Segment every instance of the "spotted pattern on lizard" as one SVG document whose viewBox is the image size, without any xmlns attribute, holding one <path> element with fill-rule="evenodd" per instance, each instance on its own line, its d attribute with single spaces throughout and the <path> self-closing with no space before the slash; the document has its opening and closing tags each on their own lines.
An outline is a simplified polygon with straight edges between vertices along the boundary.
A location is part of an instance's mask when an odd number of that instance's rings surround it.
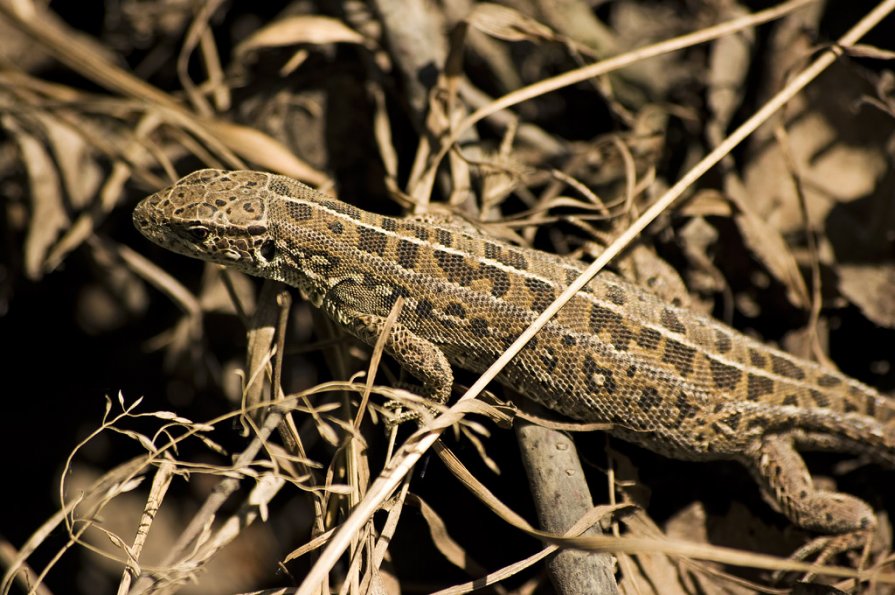
<svg viewBox="0 0 895 595">
<path fill-rule="evenodd" d="M 611 434 L 673 458 L 688 460 L 735 459 L 746 465 L 774 505 L 798 526 L 829 534 L 869 530 L 876 521 L 871 507 L 853 496 L 815 489 L 798 450 L 824 449 L 860 454 L 895 467 L 895 404 L 871 388 L 830 369 L 766 346 L 711 318 L 662 302 L 650 293 L 606 271 L 575 296 L 507 366 L 497 379 L 545 406 L 577 420 L 612 424 Z M 392 218 L 370 213 L 317 192 L 290 178 L 249 171 L 202 170 L 143 200 L 134 211 L 134 224 L 147 238 L 173 251 L 290 284 L 349 332 L 371 345 L 378 339 L 386 317 L 399 297 L 406 303 L 384 346 L 406 370 L 421 380 L 427 397 L 446 402 L 453 380 L 450 364 L 477 372 L 483 371 L 584 268 L 577 262 L 492 239 L 467 226 L 459 226 L 430 217 Z"/>
</svg>

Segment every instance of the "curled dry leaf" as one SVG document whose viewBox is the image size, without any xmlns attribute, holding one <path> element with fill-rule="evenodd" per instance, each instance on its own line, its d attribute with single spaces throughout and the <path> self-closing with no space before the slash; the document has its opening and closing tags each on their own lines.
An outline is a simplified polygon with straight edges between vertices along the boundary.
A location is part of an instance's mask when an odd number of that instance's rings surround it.
<svg viewBox="0 0 895 595">
<path fill-rule="evenodd" d="M 474 572 L 480 574 L 486 572 L 471 557 L 469 552 L 451 537 L 449 529 L 437 512 L 424 499 L 417 495 L 411 493 L 408 497 L 408 504 L 418 506 L 422 517 L 428 527 L 430 537 L 435 546 L 445 559 L 457 567 L 463 569 L 474 568 Z"/>
<path fill-rule="evenodd" d="M 483 3 L 477 5 L 468 18 L 469 23 L 477 29 L 493 37 L 509 41 L 555 41 L 557 37 L 553 30 L 539 22 L 511 8 L 491 3 Z"/>
<path fill-rule="evenodd" d="M 79 209 L 86 207 L 96 196 L 97 190 L 102 182 L 104 174 L 95 159 L 96 153 L 93 147 L 85 141 L 84 137 L 71 127 L 48 114 L 41 114 L 39 118 L 59 169 L 66 193 L 73 207 Z"/>
<path fill-rule="evenodd" d="M 302 15 L 287 17 L 274 22 L 269 25 L 258 30 L 237 46 L 234 51 L 237 57 L 243 55 L 248 51 L 272 47 L 278 47 L 306 43 L 318 45 L 333 43 L 345 43 L 364 44 L 366 40 L 363 36 L 347 26 L 342 22 L 331 18 L 320 16 Z"/>
<path fill-rule="evenodd" d="M 27 236 L 24 247 L 24 268 L 26 276 L 32 280 L 39 280 L 43 275 L 45 257 L 62 229 L 66 228 L 71 222 L 64 205 L 63 190 L 54 161 L 41 140 L 21 125 L 19 121 L 11 116 L 5 116 L 2 120 L 4 126 L 16 141 L 29 180 L 31 204 L 31 214 Z"/>
</svg>

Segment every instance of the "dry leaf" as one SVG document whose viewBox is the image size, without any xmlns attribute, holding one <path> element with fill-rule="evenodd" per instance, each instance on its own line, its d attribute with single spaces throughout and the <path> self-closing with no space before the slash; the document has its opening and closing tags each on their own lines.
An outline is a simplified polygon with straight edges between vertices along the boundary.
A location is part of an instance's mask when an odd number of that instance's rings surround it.
<svg viewBox="0 0 895 595">
<path fill-rule="evenodd" d="M 774 277 L 786 287 L 787 297 L 792 304 L 806 310 L 810 304 L 809 294 L 796 260 L 784 239 L 777 230 L 752 212 L 741 212 L 733 218 L 748 247 Z"/>
<path fill-rule="evenodd" d="M 365 44 L 365 38 L 361 35 L 348 27 L 342 22 L 331 18 L 320 16 L 301 15 L 288 17 L 276 21 L 258 30 L 236 47 L 234 51 L 237 57 L 242 55 L 249 51 L 264 48 L 285 46 L 303 43 L 308 43 L 317 45 L 332 43 L 346 43 Z"/>
<path fill-rule="evenodd" d="M 793 173 L 800 179 L 811 224 L 820 230 L 831 209 L 838 203 L 846 203 L 873 195 L 890 165 L 883 148 L 893 129 L 892 118 L 872 109 L 854 110 L 863 95 L 873 95 L 873 89 L 854 72 L 842 66 L 834 67 L 802 96 L 796 97 L 788 108 L 786 130 L 789 143 L 787 149 L 796 165 L 798 172 L 790 172 L 777 142 L 768 139 L 745 165 L 743 179 L 756 214 L 783 234 L 803 231 L 804 224 L 793 182 Z"/>
<path fill-rule="evenodd" d="M 796 260 L 779 231 L 756 213 L 752 198 L 733 175 L 727 177 L 728 196 L 738 208 L 738 212 L 734 215 L 734 220 L 740 231 L 747 246 L 775 278 L 786 287 L 787 298 L 795 306 L 807 310 L 810 305 L 808 290 L 802 277 Z M 737 296 L 741 299 L 745 296 Z"/>
<path fill-rule="evenodd" d="M 858 306 L 866 317 L 878 325 L 895 328 L 895 265 L 888 263 L 881 263 L 870 265 L 859 265 L 847 264 L 838 266 L 837 271 L 839 275 L 839 289 L 847 298 Z"/>
<path fill-rule="evenodd" d="M 535 20 L 511 8 L 491 3 L 483 3 L 477 5 L 468 18 L 468 22 L 477 29 L 493 37 L 509 41 L 551 41 L 556 40 L 556 35 L 550 28 Z"/>
<path fill-rule="evenodd" d="M 304 181 L 309 184 L 317 186 L 325 184 L 329 179 L 323 173 L 297 157 L 284 145 L 272 137 L 257 129 L 242 125 L 218 120 L 208 122 L 208 127 L 223 143 L 243 157 L 259 166 L 264 170 L 278 172 Z"/>
<path fill-rule="evenodd" d="M 19 121 L 11 116 L 4 116 L 2 121 L 7 130 L 11 132 L 19 148 L 23 164 L 27 171 L 30 186 L 31 210 L 28 232 L 24 248 L 24 268 L 26 276 L 33 281 L 42 278 L 46 254 L 58 236 L 60 231 L 68 227 L 70 220 L 64 204 L 63 193 L 55 163 L 41 140 L 21 126 Z"/>
<path fill-rule="evenodd" d="M 96 196 L 97 190 L 103 181 L 104 173 L 97 163 L 95 150 L 76 130 L 48 114 L 41 114 L 37 117 L 43 126 L 64 184 L 69 201 L 74 209 L 79 210 L 87 206 Z"/>
</svg>

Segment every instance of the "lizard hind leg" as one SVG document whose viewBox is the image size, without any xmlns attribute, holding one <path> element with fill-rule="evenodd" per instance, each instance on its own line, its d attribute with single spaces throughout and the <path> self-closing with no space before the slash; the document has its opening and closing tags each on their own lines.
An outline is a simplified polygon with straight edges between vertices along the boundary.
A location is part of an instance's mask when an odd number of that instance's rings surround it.
<svg viewBox="0 0 895 595">
<path fill-rule="evenodd" d="M 876 524 L 876 518 L 872 509 L 868 504 L 856 497 L 842 493 L 817 489 L 801 456 L 796 450 L 790 436 L 773 434 L 764 437 L 751 458 L 750 467 L 766 498 L 796 525 L 805 529 L 828 535 L 835 535 L 872 530 Z"/>
<path fill-rule="evenodd" d="M 763 438 L 760 445 L 752 455 L 749 464 L 766 500 L 799 527 L 824 534 L 810 541 L 792 554 L 791 559 L 804 561 L 813 555 L 815 564 L 823 564 L 839 553 L 863 547 L 861 562 L 862 567 L 869 553 L 869 545 L 876 526 L 876 518 L 872 508 L 861 499 L 839 492 L 817 489 L 801 456 L 796 450 L 791 436 L 781 435 L 768 435 Z M 809 574 L 801 579 L 807 581 L 813 576 Z M 777 572 L 774 579 L 779 580 L 782 574 Z"/>
</svg>

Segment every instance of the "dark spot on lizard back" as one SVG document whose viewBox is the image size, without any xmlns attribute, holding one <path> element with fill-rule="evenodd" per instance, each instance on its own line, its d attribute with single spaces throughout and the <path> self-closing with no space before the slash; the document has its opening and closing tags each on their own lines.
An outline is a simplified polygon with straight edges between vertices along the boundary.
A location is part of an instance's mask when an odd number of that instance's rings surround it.
<svg viewBox="0 0 895 595">
<path fill-rule="evenodd" d="M 698 409 L 692 402 L 692 400 L 682 391 L 677 394 L 676 405 L 679 411 L 679 415 L 677 421 L 677 425 L 680 426 L 684 420 L 692 417 L 697 413 Z"/>
<path fill-rule="evenodd" d="M 469 285 L 476 277 L 475 272 L 466 262 L 463 256 L 436 249 L 433 254 L 436 261 L 448 279 L 465 287 Z"/>
<path fill-rule="evenodd" d="M 636 337 L 634 332 L 623 320 L 614 326 L 610 333 L 610 338 L 613 345 L 618 351 L 625 351 L 629 348 L 630 342 Z"/>
<path fill-rule="evenodd" d="M 665 307 L 660 315 L 660 323 L 666 328 L 671 331 L 682 335 L 686 334 L 686 328 L 680 321 L 677 315 L 671 310 Z"/>
<path fill-rule="evenodd" d="M 419 246 L 413 242 L 405 239 L 399 239 L 396 248 L 398 264 L 406 269 L 413 269 L 417 261 Z"/>
<path fill-rule="evenodd" d="M 486 264 L 480 264 L 480 274 L 491 282 L 491 294 L 496 298 L 501 298 L 509 291 L 511 283 L 510 278 L 508 273 L 493 266 Z"/>
<path fill-rule="evenodd" d="M 436 242 L 446 247 L 453 247 L 454 237 L 452 233 L 444 229 L 438 228 L 436 230 Z"/>
<path fill-rule="evenodd" d="M 742 372 L 737 368 L 718 361 L 711 357 L 706 356 L 713 379 L 714 383 L 717 388 L 731 390 L 735 388 L 739 382 L 742 376 Z"/>
<path fill-rule="evenodd" d="M 822 387 L 834 387 L 840 385 L 842 382 L 841 378 L 831 374 L 822 374 L 817 380 L 818 385 Z"/>
<path fill-rule="evenodd" d="M 753 348 L 749 348 L 749 355 L 751 364 L 756 367 L 762 368 L 766 368 L 766 361 L 763 355 L 759 352 Z"/>
<path fill-rule="evenodd" d="M 294 197 L 294 194 L 290 190 L 289 186 L 282 180 L 277 178 L 272 178 L 270 182 L 270 187 L 271 191 L 277 194 L 284 196 L 290 197 Z M 250 181 L 246 185 L 251 188 L 255 187 L 255 184 Z"/>
<path fill-rule="evenodd" d="M 410 297 L 411 293 L 407 288 L 397 285 L 393 285 L 391 293 L 385 298 L 385 307 L 390 310 L 393 308 L 396 302 L 399 297 L 406 299 Z"/>
<path fill-rule="evenodd" d="M 466 309 L 459 303 L 454 302 L 449 304 L 448 304 L 444 311 L 446 315 L 453 316 L 462 319 L 466 319 Z"/>
<path fill-rule="evenodd" d="M 641 389 L 640 396 L 637 402 L 639 407 L 643 410 L 647 412 L 660 405 L 662 401 L 662 399 L 657 389 L 653 387 L 645 387 Z"/>
<path fill-rule="evenodd" d="M 627 302 L 627 296 L 625 292 L 621 287 L 614 285 L 608 285 L 607 290 L 607 297 L 610 301 L 619 306 L 624 306 Z"/>
<path fill-rule="evenodd" d="M 583 366 L 583 370 L 585 374 L 585 380 L 589 390 L 596 394 L 606 394 L 611 395 L 615 393 L 616 389 L 616 384 L 611 370 L 599 366 L 590 355 L 585 355 Z"/>
<path fill-rule="evenodd" d="M 693 367 L 693 361 L 697 350 L 672 339 L 667 339 L 662 359 L 664 362 L 673 364 L 682 376 L 687 377 L 691 374 Z"/>
<path fill-rule="evenodd" d="M 286 201 L 286 211 L 290 218 L 296 221 L 306 221 L 312 218 L 312 209 L 310 205 L 302 202 Z"/>
<path fill-rule="evenodd" d="M 643 327 L 636 338 L 636 343 L 641 347 L 648 350 L 653 350 L 657 347 L 661 340 L 661 334 L 657 331 L 651 328 Z"/>
<path fill-rule="evenodd" d="M 428 232 L 427 228 L 421 225 L 411 222 L 406 223 L 402 223 L 402 228 L 416 237 L 420 240 L 425 241 L 429 240 Z"/>
<path fill-rule="evenodd" d="M 822 392 L 814 389 L 810 389 L 809 393 L 812 399 L 816 405 L 820 408 L 830 408 L 831 402 L 828 396 Z"/>
<path fill-rule="evenodd" d="M 606 329 L 618 324 L 622 321 L 622 316 L 608 309 L 598 305 L 593 305 L 590 312 L 589 325 L 593 333 L 598 334 Z"/>
<path fill-rule="evenodd" d="M 470 325 L 470 329 L 473 334 L 478 337 L 484 337 L 489 335 L 489 328 L 488 321 L 484 319 L 480 318 L 474 318 L 469 321 Z"/>
<path fill-rule="evenodd" d="M 722 354 L 731 351 L 732 347 L 732 340 L 729 334 L 720 329 L 715 329 L 716 341 L 716 348 L 718 352 Z"/>
<path fill-rule="evenodd" d="M 609 334 L 609 339 L 615 349 L 622 351 L 626 351 L 629 347 L 630 342 L 635 339 L 635 332 L 627 326 L 622 316 L 608 309 L 594 304 L 591 308 L 589 324 L 591 329 L 594 333 L 599 335 L 602 331 Z"/>
<path fill-rule="evenodd" d="M 539 313 L 546 309 L 554 300 L 555 296 L 553 288 L 550 284 L 542 280 L 529 277 L 525 277 L 525 283 L 526 287 L 530 293 L 530 309 Z"/>
<path fill-rule="evenodd" d="M 430 318 L 434 307 L 431 301 L 426 299 L 422 299 L 417 302 L 416 311 L 419 316 L 423 318 Z"/>
<path fill-rule="evenodd" d="M 343 202 L 335 200 L 321 200 L 319 204 L 335 212 L 346 216 L 357 221 L 361 220 L 363 211 Z"/>
<path fill-rule="evenodd" d="M 805 372 L 790 360 L 775 354 L 771 354 L 771 360 L 772 370 L 776 373 L 789 378 L 800 380 L 805 379 Z"/>
<path fill-rule="evenodd" d="M 527 271 L 529 268 L 527 259 L 522 253 L 516 250 L 508 249 L 505 253 L 505 264 L 522 271 Z"/>
<path fill-rule="evenodd" d="M 770 379 L 766 377 L 749 374 L 747 382 L 747 399 L 751 401 L 757 401 L 761 396 L 772 393 L 774 389 L 774 382 Z"/>
<path fill-rule="evenodd" d="M 358 249 L 364 252 L 383 256 L 385 251 L 387 240 L 387 236 L 378 231 L 364 227 L 358 227 Z"/>
</svg>

